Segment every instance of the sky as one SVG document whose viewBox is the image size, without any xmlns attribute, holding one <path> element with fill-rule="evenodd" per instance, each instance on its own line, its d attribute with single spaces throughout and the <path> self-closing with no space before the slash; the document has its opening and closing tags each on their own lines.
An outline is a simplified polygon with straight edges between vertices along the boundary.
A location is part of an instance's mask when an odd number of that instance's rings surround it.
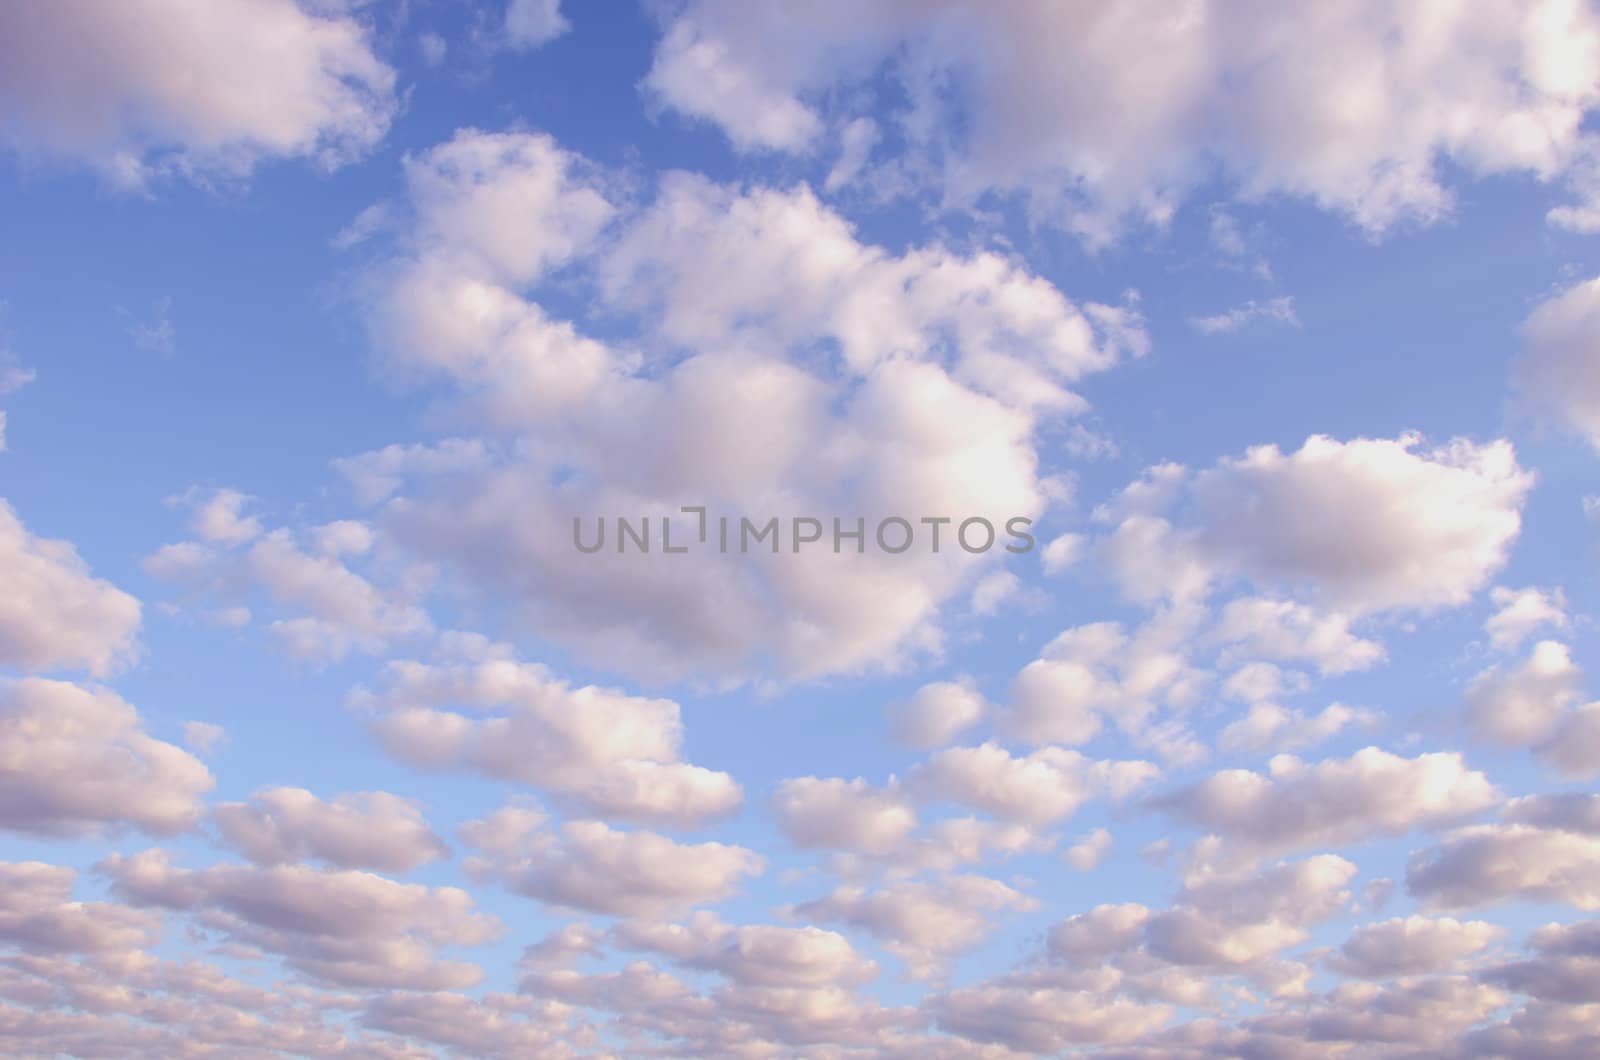
<svg viewBox="0 0 1600 1060">
<path fill-rule="evenodd" d="M 1184 2 L 433 0 L 65 0 L 0 6 L 0 1053 L 19 1056 L 317 1057 L 1588 1058 L 1600 1053 L 1600 701 L 1595 690 L 1600 428 L 1600 10 L 1579 0 Z M 716 548 L 718 520 L 778 523 L 777 547 Z M 649 549 L 618 545 L 618 520 L 650 525 Z"/>
</svg>

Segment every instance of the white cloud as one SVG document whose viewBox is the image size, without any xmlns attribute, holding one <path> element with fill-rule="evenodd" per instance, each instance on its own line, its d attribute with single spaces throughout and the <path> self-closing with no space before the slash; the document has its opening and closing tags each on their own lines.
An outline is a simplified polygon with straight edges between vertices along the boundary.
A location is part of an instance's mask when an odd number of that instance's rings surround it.
<svg viewBox="0 0 1600 1060">
<path fill-rule="evenodd" d="M 843 935 L 811 926 L 731 925 L 722 922 L 713 912 L 697 912 L 682 924 L 642 921 L 621 921 L 610 935 L 622 947 L 656 952 L 691 970 L 712 971 L 738 983 L 782 987 L 796 987 L 859 984 L 873 980 L 879 972 L 875 963 L 857 952 Z"/>
<path fill-rule="evenodd" d="M 441 467 L 436 452 L 388 450 L 373 473 L 355 461 L 370 498 L 391 494 L 384 523 L 408 547 L 517 597 L 539 630 L 618 671 L 741 680 L 757 672 L 790 679 L 897 663 L 938 650 L 938 606 L 994 572 L 992 562 L 953 548 L 948 525 L 939 555 L 920 551 L 893 563 L 846 548 L 732 564 L 713 552 L 650 565 L 610 552 L 576 557 L 568 512 L 655 517 L 722 498 L 732 520 L 809 512 L 853 526 L 855 518 L 1036 517 L 1060 490 L 1039 476 L 1033 433 L 1046 417 L 1067 417 L 1085 406 L 1071 384 L 1147 347 L 1134 307 L 1073 302 L 1011 258 L 988 252 L 962 256 L 935 245 L 894 253 L 865 241 L 807 189 L 732 189 L 686 174 L 668 174 L 646 207 L 623 210 L 613 179 L 541 136 L 469 132 L 407 163 L 410 225 L 397 239 L 397 256 L 370 275 L 372 332 L 394 371 L 454 383 L 460 411 L 519 443 Z M 532 300 L 559 269 L 575 284 L 595 283 L 592 315 L 637 325 L 630 340 L 602 344 Z"/>
<path fill-rule="evenodd" d="M 591 685 L 574 688 L 545 667 L 509 658 L 502 649 L 485 650 L 475 639 L 456 635 L 445 643 L 464 646 L 464 657 L 431 663 L 395 661 L 384 666 L 384 686 L 376 693 L 357 694 L 353 701 L 374 711 L 371 727 L 384 747 L 401 760 L 423 769 L 468 769 L 537 787 L 589 814 L 615 819 L 689 827 L 735 811 L 742 802 L 742 790 L 729 774 L 680 761 L 682 726 L 678 705 L 670 700 L 627 695 L 619 690 Z"/>
<path fill-rule="evenodd" d="M 1144 1004 L 1120 997 L 1107 998 L 1095 992 L 1012 987 L 985 984 L 960 988 L 936 998 L 932 1006 L 937 1024 L 945 1031 L 978 1042 L 994 1043 L 1007 1049 L 1006 1055 L 1051 1055 L 1076 1046 L 1127 1043 L 1168 1023 L 1173 1011 L 1169 1006 Z"/>
<path fill-rule="evenodd" d="M 1350 725 L 1371 726 L 1378 718 L 1372 711 L 1332 704 L 1316 714 L 1307 716 L 1302 711 L 1287 709 L 1269 702 L 1259 702 L 1252 705 L 1247 714 L 1224 727 L 1218 738 L 1218 746 L 1224 750 L 1264 750 L 1287 751 L 1313 746 L 1329 739 Z"/>
<path fill-rule="evenodd" d="M 242 605 L 254 588 L 264 592 L 278 615 L 265 627 L 288 656 L 319 664 L 341 661 L 353 651 L 377 653 L 396 643 L 432 632 L 432 622 L 418 601 L 427 586 L 426 579 L 407 579 L 401 570 L 397 586 L 382 585 L 354 569 L 350 562 L 370 547 L 371 533 L 349 520 L 314 528 L 300 536 L 286 527 L 263 532 L 258 520 L 241 514 L 246 498 L 226 489 L 203 501 L 193 491 L 184 498 L 195 505 L 194 528 L 205 539 L 166 545 L 144 559 L 143 568 L 153 578 L 180 586 L 192 597 L 211 598 L 227 605 L 215 616 L 223 625 L 248 623 L 250 611 Z M 364 533 L 365 546 L 351 548 L 352 533 Z M 310 537 L 310 552 L 297 538 Z"/>
<path fill-rule="evenodd" d="M 1300 323 L 1295 311 L 1292 297 L 1280 296 L 1261 302 L 1250 300 L 1241 305 L 1218 314 L 1190 318 L 1189 323 L 1196 330 L 1205 335 L 1232 333 L 1258 321 L 1264 321 L 1298 327 Z"/>
<path fill-rule="evenodd" d="M 939 976 L 949 958 L 983 942 L 990 927 L 989 913 L 1033 910 L 1039 904 L 1032 898 L 997 880 L 967 875 L 951 875 L 930 883 L 900 882 L 875 890 L 847 885 L 820 899 L 800 904 L 792 910 L 796 915 L 847 924 L 865 930 L 906 963 L 909 973 L 917 979 Z"/>
<path fill-rule="evenodd" d="M 1570 179 L 1581 193 L 1596 150 L 1583 119 L 1600 101 L 1596 18 L 1583 4 L 1505 3 L 1436 11 L 1365 2 L 1314 13 L 1217 3 L 1173 12 L 1126 1 L 1068 14 L 1047 0 L 1008 4 L 1001 13 L 970 1 L 921 4 L 823 2 L 796 12 L 698 0 L 669 18 L 646 85 L 653 96 L 685 114 L 715 122 L 739 148 L 809 152 L 829 125 L 848 121 L 882 83 L 906 151 L 901 165 L 910 175 L 932 174 L 946 196 L 962 202 L 994 189 L 1027 191 L 1036 213 L 1061 220 L 1095 243 L 1112 238 L 1128 216 L 1162 224 L 1186 195 L 1220 171 L 1243 198 L 1290 194 L 1344 215 L 1374 235 L 1404 221 L 1430 221 L 1448 213 L 1453 199 L 1444 175 L 1450 165 L 1471 174 L 1527 173 L 1544 180 Z M 1582 221 L 1582 206 L 1554 214 L 1557 221 Z M 1164 57 L 1159 65 L 1135 60 L 1152 53 Z"/>
<path fill-rule="evenodd" d="M 1600 774 L 1600 700 L 1586 704 L 1564 714 L 1547 740 L 1535 748 L 1535 754 L 1566 776 L 1586 779 Z"/>
<path fill-rule="evenodd" d="M 871 854 L 887 854 L 898 848 L 916 827 L 917 817 L 907 798 L 897 791 L 877 789 L 860 778 L 851 781 L 835 778 L 799 777 L 782 781 L 773 798 L 773 810 L 783 834 L 800 849 L 839 849 Z"/>
<path fill-rule="evenodd" d="M 226 731 L 221 725 L 200 721 L 189 721 L 184 724 L 183 732 L 185 745 L 197 755 L 206 756 L 218 750 L 226 744 L 228 736 Z"/>
<path fill-rule="evenodd" d="M 1222 771 L 1196 784 L 1162 796 L 1157 803 L 1173 815 L 1257 851 L 1281 851 L 1361 841 L 1379 835 L 1399 835 L 1413 828 L 1448 824 L 1497 804 L 1500 795 L 1483 773 L 1468 769 L 1459 753 L 1433 752 L 1409 759 L 1370 746 L 1347 758 L 1308 764 L 1287 754 L 1271 758 L 1266 774 L 1240 769 Z"/>
<path fill-rule="evenodd" d="M 747 848 L 719 843 L 681 844 L 649 831 L 618 832 L 599 821 L 570 821 L 554 829 L 543 829 L 541 817 L 512 809 L 462 826 L 461 839 L 483 853 L 467 861 L 467 870 L 480 879 L 496 879 L 512 891 L 556 905 L 621 916 L 661 916 L 732 896 L 743 877 L 760 874 L 765 862 Z"/>
<path fill-rule="evenodd" d="M 1121 800 L 1154 780 L 1161 773 L 1158 767 L 1146 761 L 1098 761 L 1061 747 L 1045 747 L 1026 756 L 1014 756 L 996 744 L 989 742 L 977 747 L 946 749 L 914 768 L 907 780 L 907 787 L 923 799 L 953 802 L 1007 820 L 1037 827 L 1065 818 L 1090 797 L 1103 794 Z"/>
<path fill-rule="evenodd" d="M 1238 597 L 1223 605 L 1214 636 L 1228 646 L 1222 654 L 1225 661 L 1237 656 L 1312 664 L 1325 676 L 1367 670 L 1385 658 L 1383 645 L 1357 636 L 1350 631 L 1351 616 L 1323 612 L 1293 601 L 1256 597 Z"/>
<path fill-rule="evenodd" d="M 1407 890 L 1430 908 L 1449 909 L 1480 905 L 1511 899 L 1569 904 L 1587 911 L 1600 909 L 1600 837 L 1521 824 L 1472 826 L 1450 833 L 1438 844 L 1414 853 L 1406 873 Z"/>
<path fill-rule="evenodd" d="M 1536 643 L 1525 661 L 1511 670 L 1495 665 L 1473 679 L 1466 692 L 1466 713 L 1468 723 L 1479 737 L 1506 746 L 1524 746 L 1541 741 L 1551 733 L 1564 712 L 1580 698 L 1583 675 L 1571 658 L 1569 648 L 1558 642 L 1546 640 Z"/>
<path fill-rule="evenodd" d="M 1330 604 L 1357 612 L 1400 607 L 1426 608 L 1462 604 L 1503 565 L 1520 528 L 1519 509 L 1533 479 L 1518 467 L 1512 447 L 1504 441 L 1479 445 L 1459 440 L 1433 450 L 1421 450 L 1419 438 L 1338 440 L 1313 435 L 1299 451 L 1287 455 L 1274 446 L 1260 446 L 1197 475 L 1192 488 L 1198 517 L 1194 531 L 1199 548 L 1222 565 L 1259 581 L 1311 587 Z"/>
<path fill-rule="evenodd" d="M 562 0 L 509 0 L 505 14 L 505 31 L 510 44 L 520 48 L 536 48 L 562 35 L 570 29 L 570 23 L 563 15 L 560 9 Z"/>
<path fill-rule="evenodd" d="M 110 691 L 38 678 L 0 679 L 0 827 L 30 833 L 67 836 L 92 834 L 121 824 L 164 836 L 188 830 L 201 818 L 203 796 L 213 787 L 213 778 L 202 762 L 181 748 L 153 738 L 143 731 L 137 711 Z"/>
<path fill-rule="evenodd" d="M 145 0 L 106 6 L 73 2 L 9 8 L 0 15 L 0 134 L 23 154 L 77 159 L 99 168 L 119 184 L 139 186 L 153 175 L 174 172 L 200 178 L 246 176 L 255 165 L 268 159 L 303 157 L 329 168 L 365 153 L 382 137 L 396 108 L 393 71 L 373 54 L 365 27 L 344 13 L 322 12 L 290 0 L 228 0 L 176 6 Z"/>
<path fill-rule="evenodd" d="M 1462 959 L 1479 952 L 1506 934 L 1504 929 L 1486 922 L 1411 916 L 1364 926 L 1353 933 L 1327 962 L 1330 968 L 1342 974 L 1366 978 L 1386 978 L 1444 972 Z"/>
<path fill-rule="evenodd" d="M 927 750 L 947 745 L 959 735 L 982 720 L 990 708 L 971 678 L 962 677 L 952 681 L 935 682 L 922 686 L 909 698 L 891 705 L 889 715 L 891 731 L 899 744 L 910 749 Z"/>
<path fill-rule="evenodd" d="M 1502 814 L 1504 821 L 1600 837 L 1600 794 L 1574 793 L 1554 793 L 1521 797 L 1508 802 Z"/>
<path fill-rule="evenodd" d="M 0 499 L 0 568 L 6 571 L 4 590 L 0 592 L 0 664 L 31 671 L 83 667 L 99 677 L 134 656 L 141 609 L 138 600 L 93 575 L 69 542 L 32 536 L 6 502 Z"/>
<path fill-rule="evenodd" d="M 76 877 L 74 869 L 35 862 L 12 863 L 0 862 L 0 938 L 26 951 L 36 953 L 63 953 L 128 954 L 150 947 L 159 935 L 159 919 L 147 913 L 111 903 L 74 901 L 71 896 Z"/>
<path fill-rule="evenodd" d="M 1114 844 L 1111 832 L 1104 828 L 1097 828 L 1066 850 L 1063 856 L 1067 864 L 1076 871 L 1087 872 L 1097 867 L 1109 854 Z"/>
<path fill-rule="evenodd" d="M 1523 350 L 1513 369 L 1513 382 L 1523 399 L 1552 418 L 1561 429 L 1584 438 L 1600 451 L 1600 338 L 1600 277 L 1575 284 L 1540 304 L 1522 326 Z"/>
<path fill-rule="evenodd" d="M 1559 588 L 1548 591 L 1533 587 L 1517 590 L 1499 586 L 1491 590 L 1490 598 L 1497 611 L 1485 621 L 1484 629 L 1490 636 L 1491 645 L 1498 651 L 1515 651 L 1534 632 L 1546 628 L 1565 630 L 1569 624 L 1564 595 Z"/>
<path fill-rule="evenodd" d="M 475 946 L 500 937 L 504 928 L 494 917 L 473 911 L 471 897 L 459 888 L 402 884 L 363 871 L 317 871 L 297 864 L 263 867 L 219 864 L 193 870 L 174 865 L 162 850 L 150 850 L 127 857 L 113 853 L 97 867 L 113 881 L 113 890 L 131 904 L 202 913 L 205 925 L 233 940 L 281 955 L 291 966 L 316 979 L 351 988 L 447 989 L 474 986 L 483 976 L 477 965 L 439 958 L 441 946 Z"/>
<path fill-rule="evenodd" d="M 222 803 L 212 810 L 211 818 L 225 841 L 258 865 L 276 865 L 317 858 L 339 868 L 402 872 L 448 855 L 448 848 L 427 826 L 416 804 L 387 792 L 363 792 L 337 796 L 332 802 L 321 800 L 306 789 L 279 787 L 257 791 L 248 803 Z"/>
</svg>

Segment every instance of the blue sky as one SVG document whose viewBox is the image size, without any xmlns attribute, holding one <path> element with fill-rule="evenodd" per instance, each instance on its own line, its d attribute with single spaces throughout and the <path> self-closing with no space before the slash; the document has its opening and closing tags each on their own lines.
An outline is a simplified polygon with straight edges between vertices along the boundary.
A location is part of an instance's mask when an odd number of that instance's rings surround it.
<svg viewBox="0 0 1600 1060">
<path fill-rule="evenodd" d="M 0 850 L 15 909 L 0 903 L 0 1032 L 12 1052 L 392 1056 L 1592 1055 L 1600 865 L 1600 706 L 1591 699 L 1600 303 L 1600 19 L 1581 3 L 1335 5 L 1303 27 L 1223 2 L 1173 12 L 1023 2 L 999 16 L 975 4 L 354 3 L 228 2 L 0 13 L 0 476 Z M 1025 555 L 583 556 L 570 545 L 570 517 L 663 515 L 697 502 L 737 516 L 1032 518 L 1039 546 Z M 197 988 L 201 966 L 264 994 Z"/>
</svg>

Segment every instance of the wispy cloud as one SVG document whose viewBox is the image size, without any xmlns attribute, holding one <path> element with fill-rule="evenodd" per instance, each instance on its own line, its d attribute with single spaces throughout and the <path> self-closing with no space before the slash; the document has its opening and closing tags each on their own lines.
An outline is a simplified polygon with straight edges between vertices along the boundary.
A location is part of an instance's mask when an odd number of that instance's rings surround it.
<svg viewBox="0 0 1600 1060">
<path fill-rule="evenodd" d="M 1299 327 L 1300 322 L 1294 308 L 1292 296 L 1281 296 L 1264 301 L 1249 300 L 1242 304 L 1219 314 L 1189 318 L 1190 325 L 1203 334 L 1211 335 L 1235 332 L 1257 321 L 1272 322 Z"/>
</svg>

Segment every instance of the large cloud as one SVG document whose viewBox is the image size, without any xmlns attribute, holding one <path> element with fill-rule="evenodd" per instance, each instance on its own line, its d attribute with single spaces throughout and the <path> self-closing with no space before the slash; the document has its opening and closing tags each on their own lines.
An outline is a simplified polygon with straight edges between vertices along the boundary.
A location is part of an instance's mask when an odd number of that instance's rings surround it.
<svg viewBox="0 0 1600 1060">
<path fill-rule="evenodd" d="M 452 560 L 481 584 L 515 595 L 541 630 L 617 668 L 655 675 L 806 676 L 891 662 L 939 646 L 938 607 L 1002 555 L 974 556 L 956 546 L 948 523 L 937 555 L 925 519 L 1037 517 L 1065 487 L 1039 475 L 1034 433 L 1045 417 L 1071 415 L 1085 405 L 1068 387 L 1146 346 L 1133 310 L 1071 300 L 1010 258 L 923 246 L 897 254 L 866 242 L 805 188 L 733 190 L 687 174 L 668 175 L 647 207 L 623 210 L 609 177 L 540 135 L 467 133 L 407 163 L 409 222 L 394 253 L 367 273 L 371 325 L 391 371 L 452 384 L 459 410 L 496 431 L 496 443 L 446 462 L 439 450 L 389 450 L 342 463 L 356 482 L 392 485 L 382 520 L 420 554 Z M 680 505 L 707 505 L 733 521 L 818 517 L 829 534 L 896 515 L 913 522 L 922 544 L 901 556 L 828 541 L 801 554 L 720 555 L 708 546 L 674 557 L 577 553 L 571 518 L 633 518 L 651 516 L 653 538 L 669 513 L 680 544 L 700 531 Z M 539 300 L 555 278 L 594 290 L 592 317 L 615 341 L 588 336 L 589 319 L 560 320 Z"/>
<path fill-rule="evenodd" d="M 393 71 L 373 54 L 366 29 L 353 18 L 288 0 L 222 0 L 177 4 L 140 0 L 108 5 L 67 0 L 63 3 L 10 5 L 0 12 L 0 134 L 26 154 L 67 157 L 91 163 L 121 183 L 138 185 L 154 172 L 173 171 L 203 176 L 242 177 L 261 159 L 307 156 L 328 167 L 364 153 L 384 134 L 395 108 Z"/>
<path fill-rule="evenodd" d="M 94 578 L 70 543 L 32 536 L 6 502 L 0 499 L 0 568 L 7 572 L 0 594 L 0 664 L 32 671 L 84 667 L 99 676 L 133 655 L 141 613 L 140 602 L 105 581 Z"/>
<path fill-rule="evenodd" d="M 50 835 L 83 835 L 126 824 L 154 834 L 174 834 L 191 828 L 201 817 L 203 795 L 213 787 L 213 777 L 201 761 L 181 748 L 153 738 L 142 730 L 137 710 L 109 691 L 39 678 L 0 681 L 0 828 Z"/>
<path fill-rule="evenodd" d="M 1048 0 L 1009 3 L 1000 10 L 965 0 L 825 2 L 782 11 L 718 0 L 695 0 L 669 18 L 644 87 L 657 99 L 688 115 L 717 123 L 739 148 L 814 152 L 884 85 L 903 153 L 888 164 L 885 179 L 934 175 L 945 194 L 960 202 L 992 189 L 1028 191 L 1038 212 L 1058 216 L 1095 242 L 1111 237 L 1127 214 L 1162 223 L 1185 196 L 1220 171 L 1247 198 L 1287 192 L 1339 212 L 1374 234 L 1402 220 L 1431 220 L 1448 212 L 1453 198 L 1443 175 L 1450 166 L 1478 174 L 1517 172 L 1582 184 L 1596 148 L 1583 120 L 1600 101 L 1600 25 L 1587 6 L 1558 0 L 1518 0 L 1445 8 L 1396 6 L 1370 0 L 1313 13 L 1235 1 L 1173 8 L 1134 0 L 1065 11 Z M 1553 219 L 1581 227 L 1596 225 L 1594 206 L 1558 210 Z"/>
</svg>

